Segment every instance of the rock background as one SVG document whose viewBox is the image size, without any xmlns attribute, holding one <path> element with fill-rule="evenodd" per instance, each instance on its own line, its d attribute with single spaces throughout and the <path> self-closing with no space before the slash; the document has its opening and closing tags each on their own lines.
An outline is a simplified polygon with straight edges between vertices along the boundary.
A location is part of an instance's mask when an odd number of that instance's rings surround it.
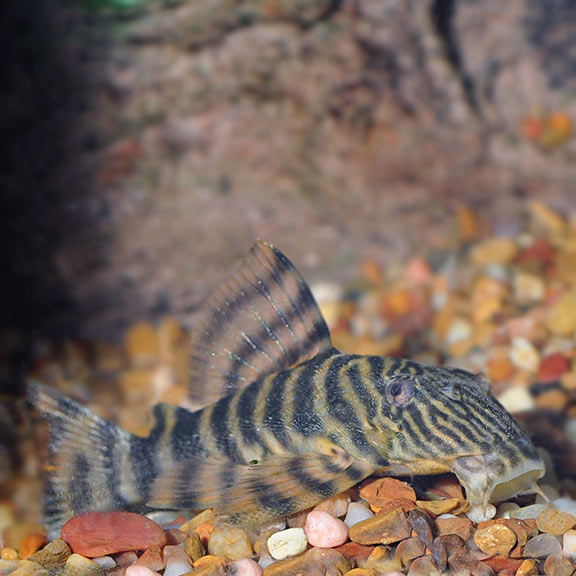
<svg viewBox="0 0 576 576">
<path fill-rule="evenodd" d="M 482 215 L 498 235 L 517 232 L 527 199 L 537 197 L 562 210 L 573 207 L 576 145 L 569 137 L 576 104 L 572 96 L 576 79 L 576 3 L 568 1 L 382 0 L 215 0 L 151 3 L 132 12 L 96 11 L 73 3 L 21 0 L 2 4 L 1 29 L 2 118 L 0 166 L 0 256 L 5 263 L 0 291 L 0 324 L 60 335 L 117 337 L 132 320 L 194 310 L 258 236 L 278 244 L 310 278 L 352 278 L 364 257 L 386 264 L 418 251 L 443 250 L 453 237 L 453 214 L 463 202 Z"/>
</svg>

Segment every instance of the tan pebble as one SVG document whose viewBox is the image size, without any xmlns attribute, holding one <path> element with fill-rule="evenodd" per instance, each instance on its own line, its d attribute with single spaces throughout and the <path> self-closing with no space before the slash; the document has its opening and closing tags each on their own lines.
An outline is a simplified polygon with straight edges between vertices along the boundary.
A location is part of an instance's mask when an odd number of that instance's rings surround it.
<svg viewBox="0 0 576 576">
<path fill-rule="evenodd" d="M 386 501 L 378 500 L 376 502 L 379 506 L 372 505 L 371 509 L 378 514 L 384 514 L 390 511 L 399 508 L 407 512 L 417 507 L 415 501 L 404 498 L 396 498 L 391 500 Z"/>
<path fill-rule="evenodd" d="M 563 388 L 569 391 L 573 391 L 576 390 L 576 371 L 572 371 L 562 375 L 561 380 L 561 384 Z"/>
<path fill-rule="evenodd" d="M 246 531 L 240 528 L 230 527 L 222 528 L 216 527 L 209 536 L 208 545 L 208 551 L 210 555 L 220 556 L 224 556 L 231 560 L 238 560 L 244 558 L 251 557 L 253 553 L 252 547 Z"/>
<path fill-rule="evenodd" d="M 10 576 L 43 576 L 48 575 L 48 571 L 44 567 L 37 563 L 29 560 L 20 560 L 18 564 L 18 568 L 11 572 Z M 60 573 L 65 574 L 65 571 Z M 92 576 L 90 573 L 88 576 Z"/>
<path fill-rule="evenodd" d="M 443 574 L 437 565 L 432 557 L 427 555 L 415 559 L 411 564 L 409 572 L 410 576 L 440 576 Z"/>
<path fill-rule="evenodd" d="M 196 561 L 197 560 L 206 554 L 206 551 L 199 534 L 194 532 L 193 534 L 189 535 L 185 541 L 184 546 L 185 551 L 192 561 Z"/>
<path fill-rule="evenodd" d="M 56 538 L 48 544 L 41 550 L 32 555 L 29 559 L 40 564 L 48 570 L 53 570 L 60 566 L 62 566 L 71 554 L 71 549 L 65 541 L 59 538 Z"/>
<path fill-rule="evenodd" d="M 488 526 L 478 530 L 474 536 L 474 541 L 480 550 L 488 554 L 507 556 L 517 543 L 517 538 L 515 533 L 509 528 L 500 524 L 491 524 Z"/>
<path fill-rule="evenodd" d="M 576 330 L 576 290 L 572 290 L 564 295 L 549 311 L 546 321 L 546 325 L 553 334 L 564 336 L 572 336 Z"/>
<path fill-rule="evenodd" d="M 516 572 L 515 576 L 538 576 L 539 572 L 538 563 L 535 559 L 525 559 L 519 567 Z"/>
<path fill-rule="evenodd" d="M 387 546 L 376 546 L 376 547 L 367 559 L 365 568 L 371 568 L 375 570 L 379 573 L 384 573 L 384 574 L 396 571 L 402 569 L 402 565 L 399 559 L 397 559 L 392 551 Z"/>
<path fill-rule="evenodd" d="M 194 570 L 181 576 L 227 576 L 228 572 L 226 565 L 218 564 L 213 564 L 211 565 L 207 565 L 203 567 Z"/>
<path fill-rule="evenodd" d="M 285 560 L 281 560 L 265 567 L 263 574 L 265 576 L 301 576 L 309 574 L 344 574 L 352 568 L 350 561 L 346 559 L 343 555 L 332 549 L 326 549 L 312 548 L 303 554 L 297 557 Z"/>
<path fill-rule="evenodd" d="M 471 251 L 471 258 L 474 263 L 479 265 L 498 264 L 505 264 L 511 261 L 517 253 L 518 249 L 517 245 L 511 238 L 503 237 L 493 237 L 476 244 Z"/>
<path fill-rule="evenodd" d="M 376 576 L 376 572 L 374 570 L 365 568 L 355 568 L 345 573 L 344 576 Z"/>
<path fill-rule="evenodd" d="M 536 520 L 538 529 L 542 532 L 558 536 L 563 534 L 570 529 L 573 528 L 576 522 L 576 517 L 569 513 L 547 508 L 539 514 Z"/>
<path fill-rule="evenodd" d="M 390 544 L 410 537 L 411 531 L 411 527 L 406 512 L 400 509 L 396 509 L 386 513 L 360 522 L 354 525 L 350 530 L 350 540 L 362 544 Z"/>
<path fill-rule="evenodd" d="M 157 334 L 153 326 L 148 323 L 142 322 L 136 324 L 130 328 L 125 337 L 125 346 L 130 360 L 133 366 L 138 367 L 148 365 L 158 360 L 159 354 L 159 347 Z"/>
<path fill-rule="evenodd" d="M 123 372 L 120 377 L 120 387 L 122 390 L 123 396 L 127 403 L 132 404 L 141 404 L 150 403 L 152 396 L 153 369 L 145 368 L 129 369 Z"/>
<path fill-rule="evenodd" d="M 0 559 L 5 560 L 15 560 L 19 559 L 19 556 L 17 551 L 13 548 L 3 548 L 0 552 Z"/>
<path fill-rule="evenodd" d="M 412 537 L 400 542 L 397 546 L 395 552 L 395 556 L 396 558 L 404 568 L 408 568 L 414 559 L 424 555 L 426 551 L 425 545 L 419 537 Z"/>
<path fill-rule="evenodd" d="M 435 515 L 439 515 L 452 512 L 454 510 L 460 505 L 460 501 L 455 498 L 450 498 L 442 500 L 416 501 L 417 507 L 428 512 L 430 512 Z"/>
<path fill-rule="evenodd" d="M 105 342 L 97 342 L 95 345 L 94 358 L 95 356 L 95 364 L 98 371 L 113 373 L 121 372 L 127 365 L 127 357 L 123 350 L 118 347 L 114 346 Z"/>
<path fill-rule="evenodd" d="M 438 535 L 455 534 L 461 536 L 464 540 L 468 540 L 470 538 L 472 531 L 472 522 L 467 518 L 454 517 L 456 518 L 436 518 L 434 521 Z"/>
<path fill-rule="evenodd" d="M 546 558 L 543 566 L 544 574 L 547 576 L 573 576 L 576 566 L 571 560 L 560 555 L 551 555 Z"/>
<path fill-rule="evenodd" d="M 336 517 L 340 517 L 345 516 L 351 499 L 349 495 L 345 493 L 336 495 L 324 500 L 315 506 L 313 510 L 326 512 Z"/>
<path fill-rule="evenodd" d="M 519 386 L 511 386 L 498 396 L 498 399 L 505 409 L 511 413 L 526 412 L 533 410 L 535 403 L 535 399 L 527 388 Z"/>
<path fill-rule="evenodd" d="M 213 524 L 215 519 L 215 512 L 211 509 L 206 509 L 195 516 L 191 519 L 180 526 L 180 530 L 189 534 L 192 534 L 197 527 L 201 524 L 207 523 L 208 524 Z"/>
<path fill-rule="evenodd" d="M 193 562 L 193 566 L 195 570 L 204 569 L 202 568 L 217 566 L 225 566 L 227 562 L 226 557 L 218 555 L 206 555 Z"/>
<path fill-rule="evenodd" d="M 79 554 L 71 554 L 66 561 L 64 570 L 62 573 L 63 576 L 100 576 L 105 573 L 101 566 L 95 562 Z"/>
<path fill-rule="evenodd" d="M 561 412 L 565 410 L 569 402 L 568 394 L 564 390 L 558 389 L 553 389 L 535 396 L 535 407 L 541 410 L 546 410 L 554 412 Z"/>
<path fill-rule="evenodd" d="M 492 320 L 497 313 L 502 309 L 503 305 L 501 298 L 497 297 L 493 297 L 480 301 L 474 308 L 473 313 L 473 317 L 476 324 L 480 324 Z"/>
</svg>

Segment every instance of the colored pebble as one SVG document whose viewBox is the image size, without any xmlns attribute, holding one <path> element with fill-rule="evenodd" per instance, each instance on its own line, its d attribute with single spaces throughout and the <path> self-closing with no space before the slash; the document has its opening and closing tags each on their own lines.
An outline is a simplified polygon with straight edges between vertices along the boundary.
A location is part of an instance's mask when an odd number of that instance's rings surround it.
<svg viewBox="0 0 576 576">
<path fill-rule="evenodd" d="M 535 559 L 528 558 L 524 560 L 518 568 L 516 572 L 515 576 L 538 576 L 539 570 L 538 563 Z"/>
<path fill-rule="evenodd" d="M 491 524 L 484 528 L 477 530 L 474 536 L 474 541 L 480 550 L 491 555 L 496 555 L 507 556 L 512 549 L 516 545 L 517 539 L 516 534 L 509 528 L 500 524 Z"/>
<path fill-rule="evenodd" d="M 509 513 L 510 518 L 527 519 L 536 519 L 548 506 L 544 504 L 533 504 L 518 509 Z"/>
<path fill-rule="evenodd" d="M 164 576 L 180 576 L 188 572 L 192 571 L 193 567 L 190 562 L 190 560 L 184 549 L 179 546 L 168 545 L 164 547 L 163 551 L 165 566 Z"/>
<path fill-rule="evenodd" d="M 515 366 L 522 369 L 530 372 L 534 372 L 539 368 L 540 356 L 538 351 L 528 339 L 524 338 L 513 338 L 510 353 L 510 359 Z"/>
<path fill-rule="evenodd" d="M 34 532 L 25 536 L 20 543 L 19 548 L 19 552 L 20 558 L 25 559 L 29 558 L 48 543 L 48 539 L 45 533 Z"/>
<path fill-rule="evenodd" d="M 348 526 L 341 520 L 326 512 L 318 510 L 313 510 L 307 516 L 304 529 L 308 542 L 313 546 L 320 548 L 333 548 L 342 544 L 348 539 Z"/>
<path fill-rule="evenodd" d="M 368 508 L 362 504 L 355 502 L 351 502 L 348 507 L 344 523 L 350 528 L 359 522 L 373 517 L 374 513 Z"/>
<path fill-rule="evenodd" d="M 135 513 L 116 511 L 112 512 L 91 512 L 74 517 L 63 526 L 61 533 L 62 539 L 66 541 L 74 553 L 78 553 L 88 557 L 96 557 L 131 550 L 144 550 L 152 546 L 163 547 L 166 543 L 166 537 L 161 527 L 146 517 Z"/>
<path fill-rule="evenodd" d="M 63 573 L 66 576 L 78 575 L 87 576 L 101 576 L 103 570 L 100 565 L 85 556 L 76 553 L 72 553 L 66 561 Z"/>
<path fill-rule="evenodd" d="M 563 534 L 568 530 L 574 527 L 576 521 L 576 517 L 569 513 L 547 508 L 539 514 L 536 520 L 537 521 L 538 529 L 542 532 L 559 536 Z"/>
<path fill-rule="evenodd" d="M 127 567 L 125 572 L 125 576 L 159 576 L 158 572 L 152 570 L 146 566 L 137 564 L 132 565 Z"/>
<path fill-rule="evenodd" d="M 272 534 L 267 541 L 268 550 L 273 559 L 282 560 L 299 554 L 306 550 L 308 542 L 304 528 L 291 528 Z"/>
<path fill-rule="evenodd" d="M 240 528 L 235 528 L 231 527 L 223 528 L 215 527 L 209 538 L 208 545 L 208 551 L 210 555 L 219 556 L 225 556 L 231 560 L 238 560 L 252 556 L 253 552 L 251 544 L 246 531 Z"/>
<path fill-rule="evenodd" d="M 390 544 L 410 537 L 412 528 L 411 527 L 406 512 L 400 509 L 395 509 L 385 514 L 379 515 L 355 524 L 350 530 L 350 539 L 360 544 Z"/>
<path fill-rule="evenodd" d="M 573 559 L 576 559 L 576 530 L 570 529 L 564 533 L 563 538 L 563 543 L 562 550 L 563 554 Z"/>
<path fill-rule="evenodd" d="M 117 565 L 116 561 L 110 556 L 101 556 L 103 557 L 98 557 L 92 558 L 92 561 L 98 564 L 105 570 L 114 569 Z"/>
<path fill-rule="evenodd" d="M 346 515 L 351 499 L 349 495 L 345 493 L 335 495 L 324 500 L 315 506 L 312 510 L 325 512 L 335 517 L 342 517 Z"/>
<path fill-rule="evenodd" d="M 557 537 L 550 534 L 540 534 L 530 539 L 526 544 L 524 550 L 524 556 L 531 558 L 544 558 L 553 554 L 558 554 L 562 552 L 562 547 Z"/>
<path fill-rule="evenodd" d="M 67 559 L 72 553 L 70 548 L 66 542 L 60 538 L 56 538 L 42 549 L 37 552 L 30 557 L 30 560 L 38 563 L 48 570 L 53 570 L 64 564 Z"/>
<path fill-rule="evenodd" d="M 241 560 L 237 560 L 230 563 L 227 568 L 227 573 L 231 576 L 261 576 L 263 573 L 263 568 L 255 561 L 251 559 L 243 559 Z"/>
</svg>

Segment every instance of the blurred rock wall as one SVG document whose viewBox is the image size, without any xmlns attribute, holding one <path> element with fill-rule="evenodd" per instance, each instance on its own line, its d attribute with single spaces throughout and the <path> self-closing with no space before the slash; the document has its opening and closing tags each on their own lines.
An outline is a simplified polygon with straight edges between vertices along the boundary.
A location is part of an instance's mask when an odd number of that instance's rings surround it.
<svg viewBox="0 0 576 576">
<path fill-rule="evenodd" d="M 58 4 L 15 2 L 5 6 L 9 49 L 3 52 L 5 128 L 2 132 L 3 197 L 0 201 L 1 252 L 7 267 L 0 293 L 4 302 L 3 323 L 65 334 L 116 336 L 133 319 L 193 310 L 258 236 L 280 245 L 309 277 L 312 268 L 321 270 L 322 277 L 346 278 L 366 255 L 385 264 L 417 250 L 441 250 L 451 232 L 451 218 L 460 203 L 467 203 L 491 222 L 498 233 L 516 232 L 526 198 L 540 197 L 560 209 L 573 201 L 575 143 L 570 139 L 574 114 L 576 3 L 567 1 L 385 0 L 344 1 L 332 0 L 189 0 L 185 2 L 152 2 L 133 12 L 93 11 L 72 2 Z"/>
</svg>

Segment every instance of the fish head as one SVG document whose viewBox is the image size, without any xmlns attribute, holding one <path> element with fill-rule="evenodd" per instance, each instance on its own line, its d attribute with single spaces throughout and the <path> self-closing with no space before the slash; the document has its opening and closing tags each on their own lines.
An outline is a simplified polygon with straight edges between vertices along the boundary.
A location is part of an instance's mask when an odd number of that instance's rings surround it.
<svg viewBox="0 0 576 576">
<path fill-rule="evenodd" d="M 382 426 L 395 431 L 389 451 L 389 473 L 419 475 L 453 472 L 465 489 L 471 508 L 469 515 L 475 522 L 494 516 L 495 510 L 490 503 L 504 500 L 522 493 L 538 492 L 537 480 L 545 474 L 544 464 L 534 445 L 515 420 L 490 391 L 484 378 L 460 369 L 430 367 L 417 363 L 405 361 L 400 371 L 383 371 L 378 387 L 382 395 Z"/>
</svg>

